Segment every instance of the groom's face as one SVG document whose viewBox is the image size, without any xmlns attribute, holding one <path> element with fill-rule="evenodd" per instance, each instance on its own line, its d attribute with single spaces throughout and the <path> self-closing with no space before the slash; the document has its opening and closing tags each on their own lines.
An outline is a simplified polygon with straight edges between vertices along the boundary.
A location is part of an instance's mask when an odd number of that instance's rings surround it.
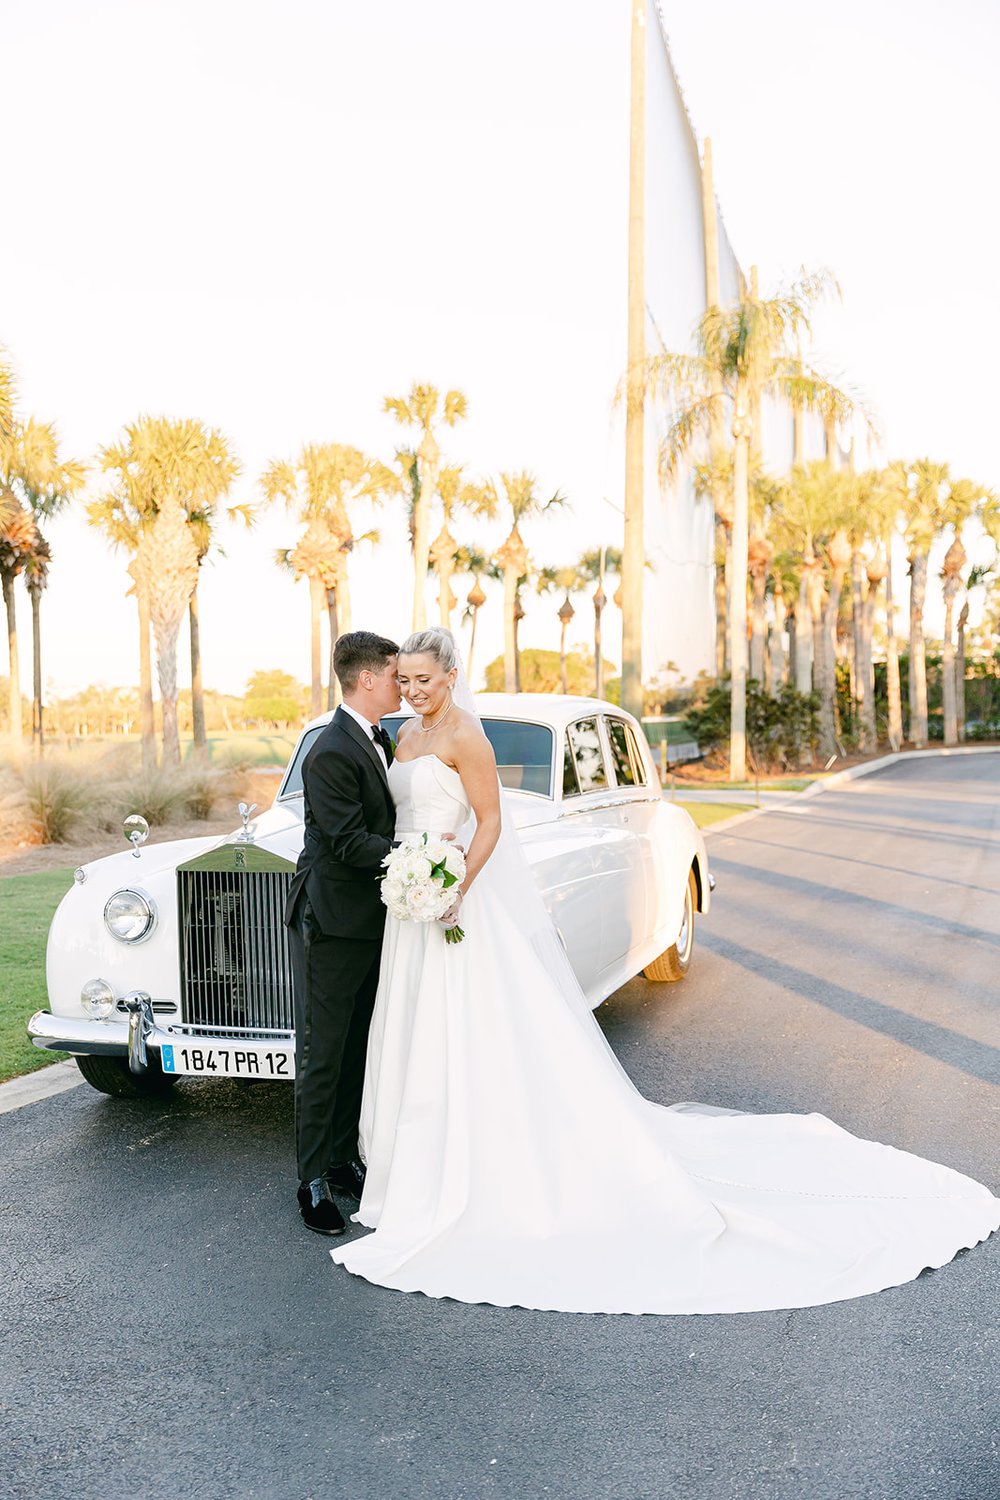
<svg viewBox="0 0 1000 1500">
<path fill-rule="evenodd" d="M 378 711 L 379 717 L 396 712 L 401 704 L 400 689 L 397 674 L 397 656 L 388 658 L 381 673 L 372 674 L 373 681 L 371 706 Z"/>
</svg>

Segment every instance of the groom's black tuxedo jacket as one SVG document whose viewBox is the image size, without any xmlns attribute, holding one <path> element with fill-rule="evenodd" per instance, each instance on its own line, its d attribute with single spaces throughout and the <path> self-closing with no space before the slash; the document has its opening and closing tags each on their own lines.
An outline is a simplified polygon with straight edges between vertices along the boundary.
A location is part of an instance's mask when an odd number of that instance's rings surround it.
<svg viewBox="0 0 1000 1500">
<path fill-rule="evenodd" d="M 354 718 L 339 708 L 303 761 L 305 841 L 289 891 L 285 912 L 286 925 L 296 920 L 296 910 L 305 894 L 323 934 L 346 938 L 380 940 L 386 913 L 380 898 L 381 861 L 392 847 L 395 814 L 382 761 L 374 744 Z"/>
</svg>

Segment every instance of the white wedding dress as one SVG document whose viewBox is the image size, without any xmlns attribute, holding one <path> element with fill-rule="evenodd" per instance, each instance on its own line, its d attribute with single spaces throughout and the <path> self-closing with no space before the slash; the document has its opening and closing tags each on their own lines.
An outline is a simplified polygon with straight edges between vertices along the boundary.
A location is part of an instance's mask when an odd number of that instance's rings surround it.
<svg viewBox="0 0 1000 1500">
<path fill-rule="evenodd" d="M 973 1246 L 1000 1225 L 1000 1203 L 987 1189 L 957 1172 L 894 1148 L 856 1138 L 821 1115 L 752 1115 L 687 1104 L 663 1107 L 643 1099 L 622 1071 L 593 1016 L 566 994 L 567 980 L 526 935 L 490 860 L 477 878 L 461 910 L 465 941 L 449 946 L 439 925 L 388 919 L 369 1047 L 361 1135 L 369 1175 L 356 1219 L 375 1231 L 332 1250 L 333 1260 L 378 1285 L 469 1302 L 588 1313 L 719 1313 L 822 1305 L 897 1285 Z M 458 831 L 468 822 L 470 806 L 458 773 L 431 754 L 389 768 L 399 831 Z"/>
</svg>

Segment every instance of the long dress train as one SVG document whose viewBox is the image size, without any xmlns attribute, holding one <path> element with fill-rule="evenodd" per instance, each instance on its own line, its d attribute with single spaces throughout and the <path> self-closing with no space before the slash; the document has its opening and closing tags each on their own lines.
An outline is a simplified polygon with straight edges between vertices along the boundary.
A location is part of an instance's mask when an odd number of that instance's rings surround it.
<svg viewBox="0 0 1000 1500">
<path fill-rule="evenodd" d="M 362 1147 L 369 1173 L 356 1220 L 376 1231 L 330 1251 L 334 1260 L 376 1284 L 464 1301 L 578 1312 L 685 1313 L 735 1312 L 825 1304 L 897 1285 L 973 1246 L 1000 1225 L 1000 1203 L 985 1187 L 946 1167 L 851 1134 L 819 1114 L 752 1115 L 691 1104 L 662 1107 L 643 1099 L 619 1066 L 592 1015 L 571 1004 L 503 901 L 487 862 L 463 906 L 464 943 L 448 946 L 440 926 L 388 919 L 379 988 L 370 1038 L 362 1119 Z M 400 831 L 459 829 L 471 810 L 459 775 L 435 756 L 426 755 L 389 769 Z"/>
</svg>

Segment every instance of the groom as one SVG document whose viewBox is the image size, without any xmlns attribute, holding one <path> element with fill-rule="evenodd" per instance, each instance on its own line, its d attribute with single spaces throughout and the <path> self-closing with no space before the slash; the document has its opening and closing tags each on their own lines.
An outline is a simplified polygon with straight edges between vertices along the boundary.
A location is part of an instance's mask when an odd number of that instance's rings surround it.
<svg viewBox="0 0 1000 1500">
<path fill-rule="evenodd" d="M 396 816 L 386 780 L 393 747 L 379 720 L 400 708 L 396 643 L 371 632 L 357 631 L 341 636 L 335 644 L 334 667 L 344 701 L 305 758 L 303 769 L 305 840 L 284 910 L 292 963 L 296 1043 L 295 1117 L 300 1209 L 306 1228 L 325 1235 L 342 1235 L 346 1224 L 332 1197 L 331 1188 L 359 1199 L 365 1171 L 356 1158 L 367 1040 L 377 987 L 385 914 L 380 895 L 381 860 L 391 850 Z"/>
</svg>

